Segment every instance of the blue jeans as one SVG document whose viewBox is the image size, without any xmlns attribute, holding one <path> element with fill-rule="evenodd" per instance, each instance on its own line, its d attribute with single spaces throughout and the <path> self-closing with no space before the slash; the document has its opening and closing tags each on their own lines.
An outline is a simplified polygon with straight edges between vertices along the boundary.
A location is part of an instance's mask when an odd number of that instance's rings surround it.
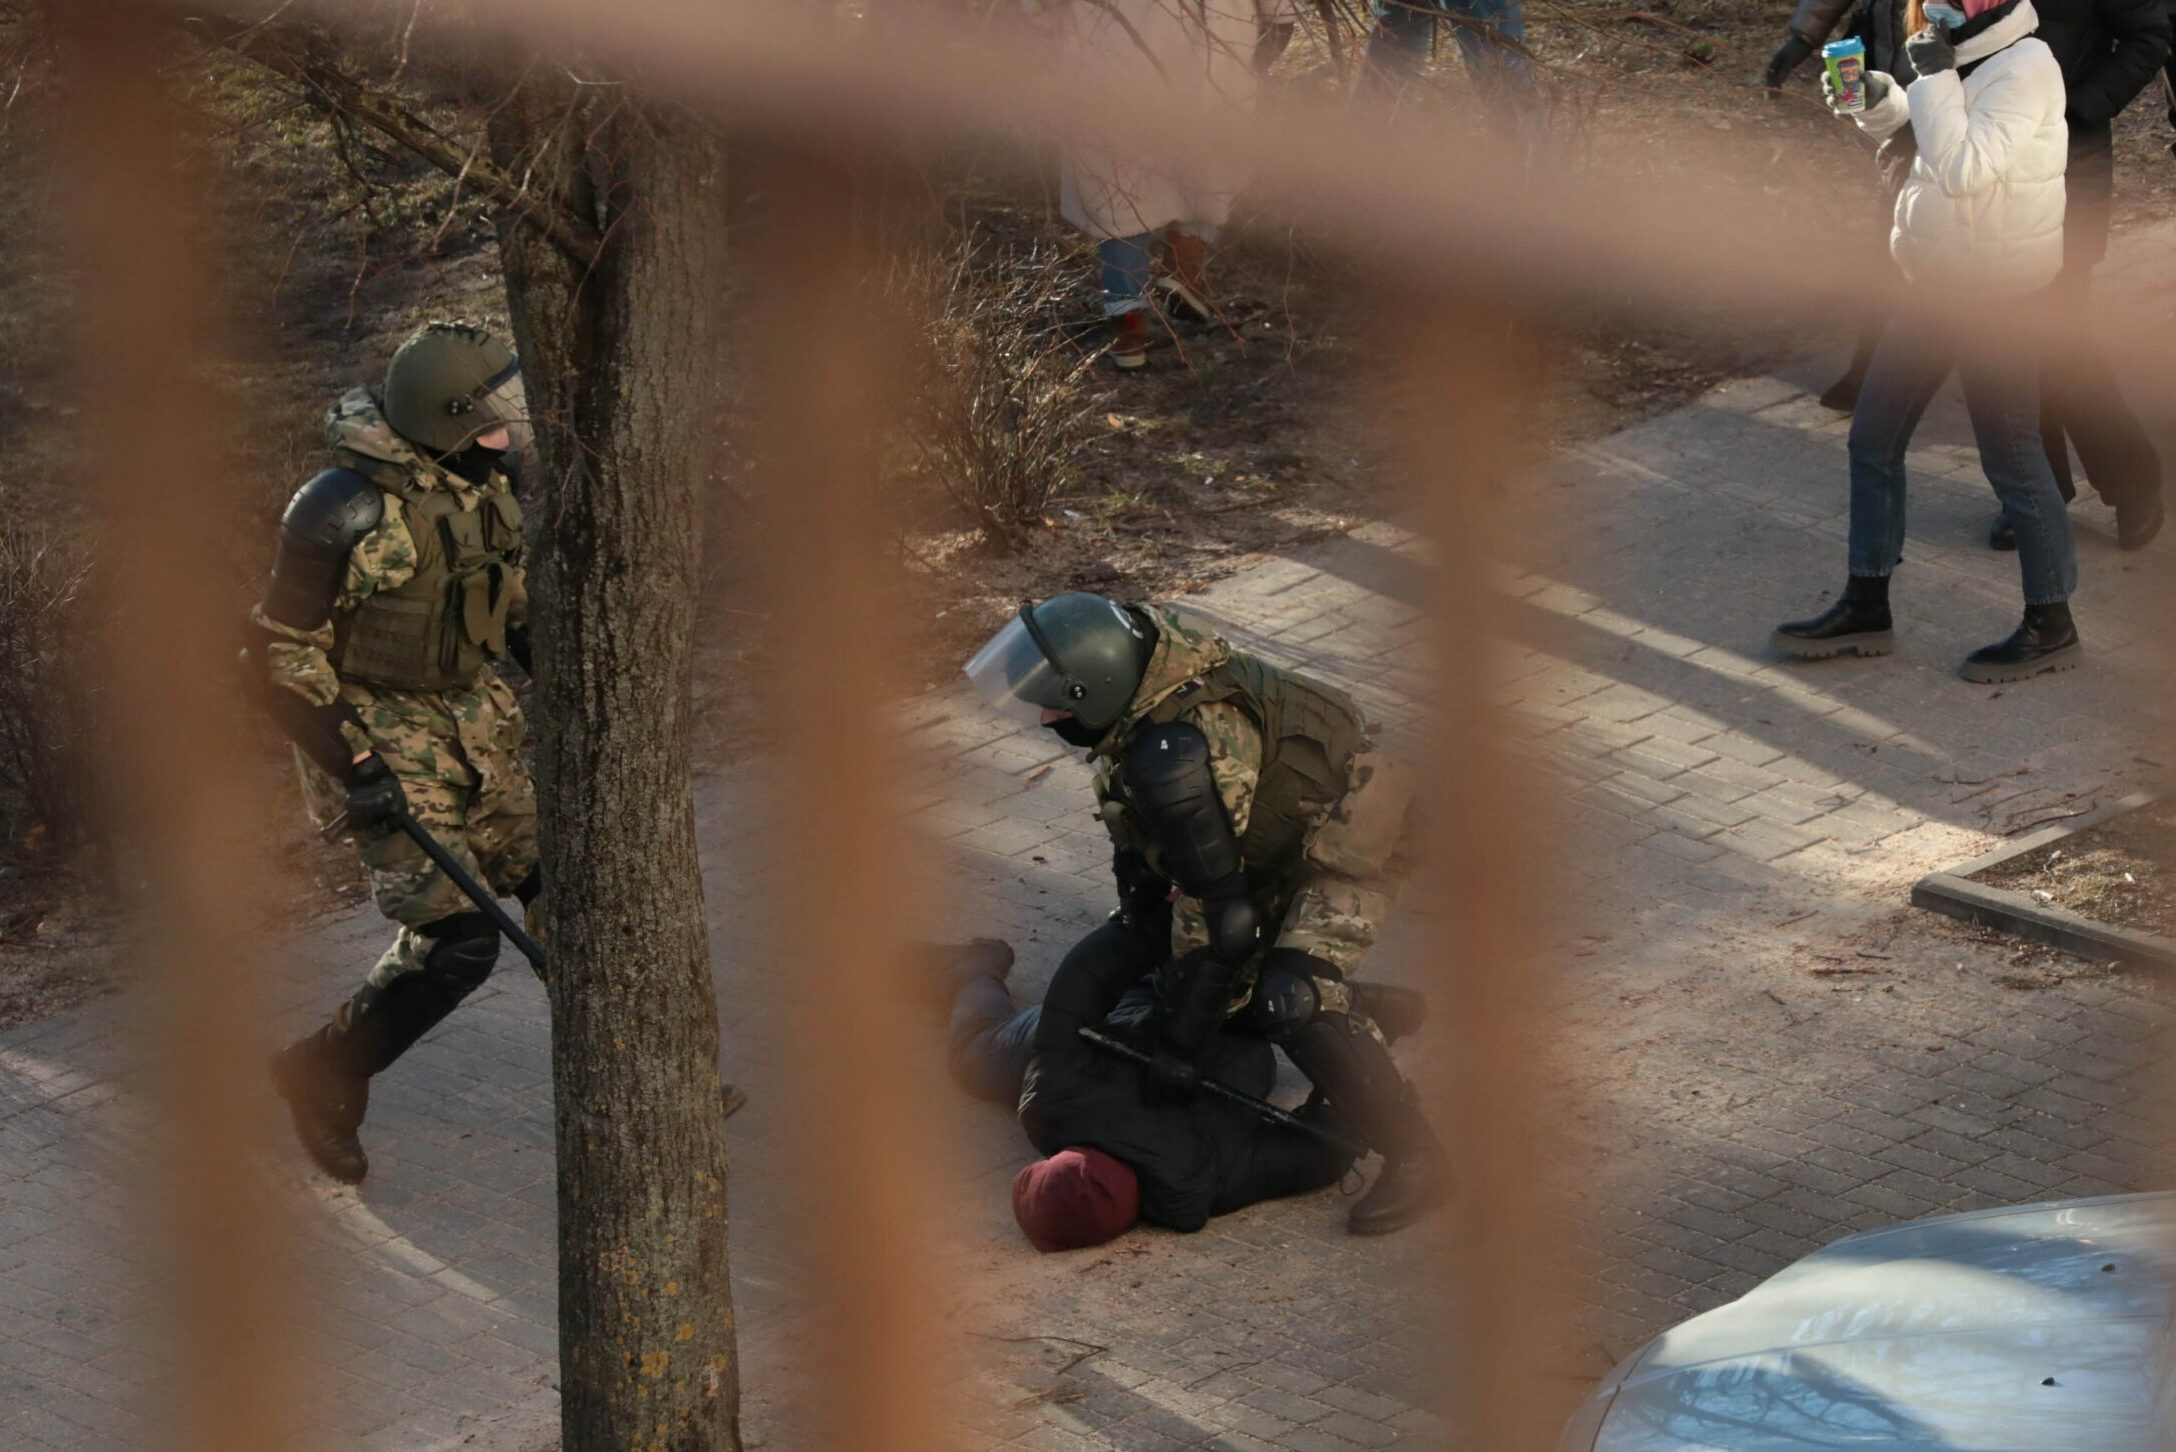
<svg viewBox="0 0 2176 1452">
<path fill-rule="evenodd" d="M 1146 232 L 1129 237 L 1104 239 L 1098 246 L 1099 278 L 1106 317 L 1150 308 L 1150 277 L 1158 235 Z M 1172 223 L 1169 230 L 1183 232 L 1214 245 L 1220 228 L 1204 223 Z"/>
<path fill-rule="evenodd" d="M 975 977 L 961 984 L 956 995 L 948 1031 L 949 1066 L 954 1080 L 973 1097 L 1010 1105 L 1017 1102 L 1030 1057 L 1041 1004 L 1017 1008 L 1005 984 L 992 977 Z"/>
<path fill-rule="evenodd" d="M 1888 576 L 1901 557 L 1906 527 L 1906 452 L 1917 425 L 1952 368 L 1958 371 L 1984 472 L 2015 530 L 2025 603 L 2048 604 L 2068 600 L 2077 584 L 2077 561 L 2068 514 L 2043 447 L 2038 412 L 2038 358 L 1978 355 L 1924 326 L 1891 321 L 1876 347 L 1853 417 L 1848 446 L 1850 471 L 1849 573 L 1859 576 Z"/>
<path fill-rule="evenodd" d="M 1525 34 L 1520 0 L 1369 0 L 1378 22 L 1367 49 L 1360 79 L 1362 92 L 1395 100 L 1421 72 L 1439 16 L 1451 17 L 1448 26 L 1471 78 L 1487 92 L 1514 100 L 1524 99 L 1536 86 L 1532 62 L 1522 52 L 1498 43 L 1503 38 L 1523 46 Z"/>
</svg>

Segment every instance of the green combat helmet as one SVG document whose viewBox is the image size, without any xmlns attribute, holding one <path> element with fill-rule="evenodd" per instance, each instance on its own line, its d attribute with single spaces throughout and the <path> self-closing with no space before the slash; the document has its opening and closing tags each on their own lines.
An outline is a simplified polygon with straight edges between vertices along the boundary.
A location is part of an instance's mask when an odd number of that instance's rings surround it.
<svg viewBox="0 0 2176 1452">
<path fill-rule="evenodd" d="M 1044 724 L 1043 711 L 1069 712 L 1073 720 L 1053 724 L 1063 740 L 1089 747 L 1118 721 L 1141 684 L 1153 649 L 1150 629 L 1118 603 L 1094 594 L 1070 593 L 1022 606 L 1016 618 L 994 635 L 967 664 L 966 673 L 983 699 L 1000 712 L 1031 724 Z"/>
<path fill-rule="evenodd" d="M 511 451 L 520 452 L 530 441 L 527 405 L 517 356 L 482 327 L 462 321 L 436 321 L 425 325 L 400 346 L 389 364 L 383 392 L 383 412 L 395 431 L 439 458 L 466 449 L 478 435 L 503 425 L 512 433 Z"/>
</svg>

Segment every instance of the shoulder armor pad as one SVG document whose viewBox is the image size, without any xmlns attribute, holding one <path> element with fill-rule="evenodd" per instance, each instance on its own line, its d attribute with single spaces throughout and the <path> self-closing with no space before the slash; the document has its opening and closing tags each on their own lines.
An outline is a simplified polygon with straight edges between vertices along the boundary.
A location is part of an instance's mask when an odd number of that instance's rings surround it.
<svg viewBox="0 0 2176 1452">
<path fill-rule="evenodd" d="M 273 570 L 261 608 L 270 619 L 298 630 L 315 630 L 328 619 L 351 549 L 378 526 L 384 515 L 384 495 L 367 477 L 350 469 L 332 468 L 312 478 L 293 497 L 284 513 Z"/>
<path fill-rule="evenodd" d="M 1213 754 L 1205 733 L 1191 722 L 1175 722 L 1152 726 L 1140 732 L 1126 748 L 1123 759 L 1126 782 L 1136 795 L 1155 792 L 1156 788 L 1171 782 L 1205 780 Z"/>
<path fill-rule="evenodd" d="M 1231 896 L 1241 889 L 1242 852 L 1218 792 L 1213 769 L 1213 750 L 1204 732 L 1190 722 L 1157 725 L 1139 734 L 1126 749 L 1121 766 L 1125 793 L 1161 852 L 1163 872 L 1191 897 Z"/>
<path fill-rule="evenodd" d="M 384 496 L 378 486 L 360 472 L 345 468 L 329 468 L 305 483 L 290 500 L 282 520 L 283 531 L 300 543 L 341 556 L 378 526 L 384 514 Z"/>
</svg>

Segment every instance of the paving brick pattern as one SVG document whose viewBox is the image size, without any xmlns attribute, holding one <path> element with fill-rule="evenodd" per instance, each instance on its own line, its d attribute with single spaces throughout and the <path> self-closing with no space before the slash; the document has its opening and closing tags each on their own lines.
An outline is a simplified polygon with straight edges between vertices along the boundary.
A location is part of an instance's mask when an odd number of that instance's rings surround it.
<svg viewBox="0 0 2176 1452">
<path fill-rule="evenodd" d="M 1535 488 L 1536 516 L 1571 524 L 1499 572 L 1512 638 L 1489 662 L 1495 692 L 1542 771 L 1565 847 L 1538 864 L 1550 901 L 1567 1075 L 1560 1159 L 1582 1166 L 1563 1230 L 1584 1268 L 1581 1325 L 1560 1366 L 1569 1389 L 1684 1315 L 1718 1304 L 1838 1234 L 1920 1214 L 2142 1186 L 2158 1132 L 2138 1078 L 2162 1019 L 2156 985 L 2064 959 L 2059 969 L 1899 907 L 1908 880 L 2024 825 L 2152 782 L 2168 720 L 2156 650 L 2169 548 L 2119 556 L 2104 512 L 2080 506 L 2086 669 L 1996 692 L 1958 682 L 1955 660 L 2008 629 L 2016 610 L 2014 565 L 1979 545 L 1992 508 L 1954 407 L 1935 411 L 1916 456 L 1913 539 L 1896 587 L 1902 650 L 1887 661 L 1782 665 L 1764 647 L 1771 622 L 1818 606 L 1842 572 L 1842 429 L 1795 376 L 1745 381 L 1569 457 Z M 1421 1333 L 1419 1238 L 1349 1239 L 1334 1192 L 1253 1209 L 1188 1238 L 1141 1232 L 1101 1252 L 1034 1258 L 1011 1229 L 1003 1191 L 1026 1149 L 1002 1110 L 957 1101 L 970 1173 L 957 1198 L 965 1252 L 955 1312 L 984 1354 L 956 1389 L 967 1446 L 1325 1452 L 1443 1445 L 1454 1437 L 1442 1363 Z M 295 1445 L 418 1451 L 548 1446 L 555 1405 L 553 1187 L 544 1011 L 537 985 L 509 969 L 377 1087 L 369 1134 L 376 1170 L 358 1194 L 280 1168 L 309 1230 L 293 1264 L 321 1293 L 323 1383 L 298 1407 Z M 0 1446 L 31 1452 L 145 1445 L 158 1341 L 143 1319 L 147 1275 L 118 1187 L 150 1116 L 132 1086 L 121 1005 L 111 1001 L 0 1036 Z M 1004 933 L 1020 945 L 1024 994 L 1107 905 L 1106 852 L 1079 764 L 1033 731 L 997 734 L 971 701 L 948 691 L 917 706 L 915 797 L 954 930 Z M 735 1269 L 752 1444 L 802 1448 L 784 1120 L 771 1090 L 781 1033 L 755 917 L 770 869 L 734 831 L 761 802 L 753 768 L 705 781 L 699 794 L 729 1069 L 755 1096 L 735 1125 Z M 1422 550 L 1399 529 L 1375 524 L 1302 559 L 1268 562 L 1199 597 L 1248 644 L 1349 686 L 1410 742 L 1423 716 Z M 376 920 L 358 913 L 297 944 L 282 1023 L 304 1024 L 343 993 L 380 944 Z M 1378 955 L 1384 976 L 1412 978 L 1428 904 L 1409 904 Z M 1425 1033 L 1404 1052 L 1424 1076 L 1434 1070 Z"/>
</svg>

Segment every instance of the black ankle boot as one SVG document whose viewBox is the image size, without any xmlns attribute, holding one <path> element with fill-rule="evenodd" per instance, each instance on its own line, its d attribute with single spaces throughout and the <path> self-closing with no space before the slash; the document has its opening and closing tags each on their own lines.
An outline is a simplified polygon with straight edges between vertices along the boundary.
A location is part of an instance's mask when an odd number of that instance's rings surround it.
<svg viewBox="0 0 2176 1452">
<path fill-rule="evenodd" d="M 1894 652 L 1893 624 L 1887 597 L 1887 577 L 1851 576 L 1840 599 L 1817 617 L 1781 624 L 1772 635 L 1772 644 L 1781 654 L 1798 659 L 1824 659 L 1846 654 L 1881 656 Z"/>
<path fill-rule="evenodd" d="M 344 1184 L 358 1184 L 368 1174 L 369 1162 L 358 1136 L 368 1105 L 368 1077 L 355 1075 L 334 1039 L 337 1030 L 330 1025 L 309 1035 L 272 1057 L 269 1068 L 275 1089 L 288 1104 L 297 1139 L 312 1161 L 326 1174 Z"/>
<path fill-rule="evenodd" d="M 1384 1165 L 1371 1187 L 1348 1211 L 1348 1231 L 1357 1235 L 1388 1234 L 1412 1224 L 1448 1197 L 1450 1180 L 1447 1156 L 1406 1089 L 1408 1101 L 1400 1113 L 1407 1126 L 1384 1150 Z"/>
<path fill-rule="evenodd" d="M 2079 662 L 2083 650 L 2066 601 L 2047 605 L 2026 605 L 2021 625 L 2004 641 L 1972 652 L 1960 670 L 1964 680 L 1988 684 L 2020 681 L 2041 673 L 2073 669 Z"/>
<path fill-rule="evenodd" d="M 2014 529 L 2007 513 L 1999 513 L 1991 529 L 1988 542 L 1991 549 L 1998 551 L 2014 551 L 2018 548 Z"/>
<path fill-rule="evenodd" d="M 1853 413 L 1864 381 L 1865 370 L 1855 358 L 1851 366 L 1819 396 L 1820 405 L 1837 412 L 1847 414 Z"/>
<path fill-rule="evenodd" d="M 2134 500 L 2126 500 L 2116 506 L 2119 548 L 2128 551 L 2142 548 L 2156 537 L 2163 527 L 2165 512 L 2160 488 L 2156 488 Z"/>
</svg>

